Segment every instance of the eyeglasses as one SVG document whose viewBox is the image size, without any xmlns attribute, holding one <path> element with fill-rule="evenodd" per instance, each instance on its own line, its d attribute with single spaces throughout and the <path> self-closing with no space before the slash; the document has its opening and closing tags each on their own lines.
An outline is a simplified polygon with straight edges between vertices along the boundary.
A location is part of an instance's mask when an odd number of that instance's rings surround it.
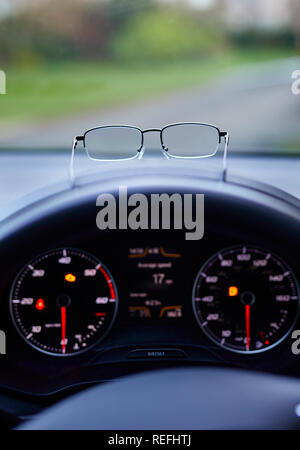
<svg viewBox="0 0 300 450">
<path fill-rule="evenodd" d="M 221 131 L 215 126 L 203 123 L 192 122 L 190 123 L 180 123 L 168 125 L 161 129 L 156 128 L 143 130 L 133 126 L 115 125 L 109 125 L 92 128 L 86 131 L 83 135 L 74 137 L 70 165 L 70 178 L 74 182 L 74 160 L 75 152 L 78 142 L 82 141 L 89 159 L 96 161 L 116 161 L 136 159 L 141 159 L 144 152 L 144 133 L 155 132 L 160 133 L 161 150 L 166 158 L 189 159 L 196 159 L 210 157 L 216 154 L 223 138 L 225 143 L 223 153 L 223 179 L 226 175 L 226 164 L 229 136 L 227 132 Z"/>
</svg>

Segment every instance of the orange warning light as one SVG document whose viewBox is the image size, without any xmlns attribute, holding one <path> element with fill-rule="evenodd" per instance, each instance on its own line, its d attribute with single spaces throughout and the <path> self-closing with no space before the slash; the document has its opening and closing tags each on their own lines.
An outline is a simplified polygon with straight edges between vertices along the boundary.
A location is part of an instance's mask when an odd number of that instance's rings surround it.
<svg viewBox="0 0 300 450">
<path fill-rule="evenodd" d="M 40 297 L 37 301 L 36 306 L 35 304 L 36 309 L 41 310 L 43 310 L 45 308 L 45 304 L 43 299 L 41 298 Z"/>
<path fill-rule="evenodd" d="M 238 294 L 238 288 L 235 286 L 229 286 L 229 296 L 232 297 L 237 296 Z"/>
<path fill-rule="evenodd" d="M 76 280 L 76 276 L 70 273 L 69 273 L 65 275 L 65 280 L 69 282 L 75 282 Z"/>
</svg>

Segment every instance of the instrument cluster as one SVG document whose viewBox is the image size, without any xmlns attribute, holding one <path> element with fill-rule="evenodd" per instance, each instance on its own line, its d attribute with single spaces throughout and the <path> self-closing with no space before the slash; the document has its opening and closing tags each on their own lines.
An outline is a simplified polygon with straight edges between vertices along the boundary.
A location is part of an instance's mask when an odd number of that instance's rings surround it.
<svg viewBox="0 0 300 450">
<path fill-rule="evenodd" d="M 101 348 L 104 340 L 108 340 L 117 320 L 133 334 L 136 344 L 140 345 L 138 331 L 134 337 L 134 330 L 152 328 L 152 344 L 156 346 L 168 342 L 168 330 L 162 341 L 160 336 L 161 330 L 171 324 L 171 331 L 184 327 L 196 327 L 200 338 L 209 345 L 215 345 L 226 351 L 249 355 L 266 351 L 276 346 L 286 338 L 294 327 L 299 311 L 299 285 L 294 271 L 281 257 L 266 249 L 243 243 L 218 250 L 205 259 L 195 248 L 192 256 L 175 246 L 154 245 L 130 246 L 114 261 L 119 267 L 118 272 L 112 264 L 106 266 L 105 254 L 92 254 L 88 251 L 72 247 L 55 248 L 38 255 L 24 265 L 14 279 L 9 296 L 10 312 L 13 324 L 25 342 L 37 351 L 59 357 L 69 357 L 88 351 L 94 347 Z"/>
</svg>

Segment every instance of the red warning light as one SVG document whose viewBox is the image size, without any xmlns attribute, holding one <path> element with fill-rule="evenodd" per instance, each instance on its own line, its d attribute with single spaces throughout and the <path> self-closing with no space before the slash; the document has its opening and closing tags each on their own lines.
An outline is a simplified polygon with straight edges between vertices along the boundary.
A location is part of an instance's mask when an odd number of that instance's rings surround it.
<svg viewBox="0 0 300 450">
<path fill-rule="evenodd" d="M 235 286 L 229 286 L 229 295 L 230 297 L 237 296 L 238 294 L 238 288 Z"/>
<path fill-rule="evenodd" d="M 69 282 L 75 282 L 76 280 L 76 276 L 70 273 L 69 273 L 65 275 L 65 280 Z"/>
<path fill-rule="evenodd" d="M 45 308 L 45 303 L 43 299 L 41 298 L 39 298 L 36 303 L 35 307 L 37 308 L 35 309 L 42 310 Z"/>
<path fill-rule="evenodd" d="M 270 343 L 269 339 L 268 341 L 267 339 L 265 342 L 265 345 L 269 345 Z"/>
</svg>

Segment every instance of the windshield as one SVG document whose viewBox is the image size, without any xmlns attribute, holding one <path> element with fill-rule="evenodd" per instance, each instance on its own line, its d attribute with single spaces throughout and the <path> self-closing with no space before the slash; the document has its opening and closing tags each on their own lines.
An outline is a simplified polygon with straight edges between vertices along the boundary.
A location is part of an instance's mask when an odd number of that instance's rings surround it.
<svg viewBox="0 0 300 450">
<path fill-rule="evenodd" d="M 241 151 L 299 153 L 300 149 L 300 2 L 295 0 L 43 0 L 0 0 L 0 149 L 5 150 L 70 150 L 73 137 L 94 126 L 108 124 L 128 124 L 143 128 L 162 127 L 170 123 L 196 121 L 213 124 L 230 134 L 230 149 Z"/>
</svg>

